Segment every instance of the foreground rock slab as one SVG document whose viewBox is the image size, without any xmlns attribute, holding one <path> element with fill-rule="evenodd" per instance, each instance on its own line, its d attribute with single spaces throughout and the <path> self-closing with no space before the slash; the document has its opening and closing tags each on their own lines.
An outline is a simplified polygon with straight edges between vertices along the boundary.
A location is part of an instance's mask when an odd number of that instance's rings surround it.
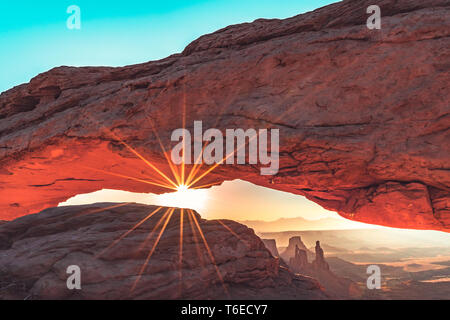
<svg viewBox="0 0 450 320">
<path fill-rule="evenodd" d="M 137 204 L 116 204 L 105 203 L 99 204 L 48 209 L 41 213 L 24 217 L 0 226 L 0 299 L 227 299 L 321 299 L 328 298 L 316 280 L 306 277 L 295 275 L 279 265 L 279 260 L 273 257 L 252 230 L 236 222 L 223 220 L 210 221 L 202 219 L 198 214 L 178 209 L 161 208 L 120 241 L 116 241 L 159 207 Z M 81 290 L 68 290 L 67 285 L 67 267 L 76 265 L 81 269 Z M 183 235 L 182 255 L 180 260 L 180 229 Z M 157 242 L 161 229 L 165 230 Z M 180 228 L 181 215 L 184 220 Z M 143 268 L 147 259 L 149 264 Z M 203 241 L 203 235 L 208 246 Z"/>
<path fill-rule="evenodd" d="M 56 68 L 0 95 L 0 219 L 9 220 L 54 206 L 75 195 L 105 189 L 160 193 L 168 190 L 125 177 L 162 179 L 138 157 L 119 141 L 124 141 L 165 173 L 171 174 L 158 140 L 169 150 L 172 131 L 185 125 L 191 131 L 195 120 L 202 120 L 205 128 L 219 128 L 222 132 L 229 128 L 280 128 L 280 172 L 274 177 L 261 177 L 259 165 L 221 165 L 198 183 L 205 185 L 239 178 L 263 186 L 301 195 L 349 219 L 399 228 L 450 230 L 450 105 L 450 68 L 450 5 L 448 0 L 387 0 L 381 2 L 382 30 L 368 30 L 366 9 L 373 1 L 362 0 L 341 2 L 285 20 L 263 20 L 228 27 L 195 40 L 183 52 L 158 61 L 119 68 L 99 67 L 76 68 L 66 67 Z"/>
</svg>

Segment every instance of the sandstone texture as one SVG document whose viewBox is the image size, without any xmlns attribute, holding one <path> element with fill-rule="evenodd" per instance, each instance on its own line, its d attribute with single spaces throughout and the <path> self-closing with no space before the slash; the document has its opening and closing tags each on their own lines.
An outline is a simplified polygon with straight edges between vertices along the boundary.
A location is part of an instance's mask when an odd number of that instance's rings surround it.
<svg viewBox="0 0 450 320">
<path fill-rule="evenodd" d="M 170 170 L 158 140 L 170 151 L 172 131 L 185 125 L 191 131 L 195 120 L 201 120 L 205 129 L 266 128 L 280 129 L 280 172 L 274 176 L 260 176 L 260 165 L 220 165 L 201 180 L 197 186 L 239 178 L 263 186 L 301 195 L 349 219 L 393 227 L 450 231 L 450 143 L 450 100 L 450 0 L 392 0 L 378 1 L 382 14 L 382 30 L 368 30 L 366 8 L 374 1 L 359 0 L 341 2 L 285 20 L 265 19 L 228 27 L 195 40 L 183 52 L 158 61 L 118 68 L 104 67 L 58 67 L 0 95 L 0 220 L 10 220 L 51 207 L 75 195 L 105 189 L 160 193 L 167 192 L 165 188 L 129 178 L 161 180 L 161 176 L 121 142 L 125 143 L 169 176 Z M 198 173 L 205 172 L 209 166 L 203 166 Z"/>
<path fill-rule="evenodd" d="M 236 222 L 223 220 L 207 221 L 194 212 L 190 218 L 186 210 L 175 209 L 171 215 L 167 208 L 162 208 L 134 229 L 136 225 L 154 211 L 157 207 L 138 204 L 119 204 L 104 203 L 91 205 L 51 208 L 38 214 L 26 216 L 0 226 L 0 299 L 228 299 L 324 299 L 328 297 L 315 279 L 295 274 L 279 266 L 279 260 L 273 257 L 252 230 Z M 67 268 L 74 265 L 79 266 L 81 271 L 81 290 L 68 290 L 66 283 L 69 276 Z M 156 242 L 157 245 L 145 268 L 141 269 Z M 180 264 L 180 229 L 183 235 L 182 260 Z M 197 221 L 211 253 L 207 249 L 197 228 Z M 165 231 L 158 237 L 165 223 Z"/>
</svg>

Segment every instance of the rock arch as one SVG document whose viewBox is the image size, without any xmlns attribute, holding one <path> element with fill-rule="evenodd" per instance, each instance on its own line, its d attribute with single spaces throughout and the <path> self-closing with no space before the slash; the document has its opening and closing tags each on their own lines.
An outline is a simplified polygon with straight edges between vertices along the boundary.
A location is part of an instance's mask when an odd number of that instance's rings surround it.
<svg viewBox="0 0 450 320">
<path fill-rule="evenodd" d="M 450 231 L 449 116 L 449 32 L 450 9 L 448 1 L 432 0 L 414 4 L 410 1 L 384 1 L 381 7 L 383 17 L 382 30 L 376 31 L 366 29 L 366 9 L 371 1 L 345 1 L 285 20 L 258 20 L 253 23 L 231 26 L 200 38 L 188 46 L 183 52 L 158 61 L 118 68 L 102 67 L 56 68 L 0 95 L 0 219 L 8 220 L 54 206 L 74 195 L 106 188 L 140 192 L 165 192 L 164 188 L 124 178 L 128 176 L 145 178 L 158 176 L 118 140 L 118 136 L 164 172 L 170 171 L 156 136 L 166 145 L 172 131 L 182 125 L 182 113 L 186 109 L 186 127 L 198 120 L 213 128 L 280 128 L 280 173 L 274 177 L 260 177 L 258 166 L 219 166 L 203 180 L 205 184 L 238 178 L 260 185 L 302 195 L 349 219 L 387 226 Z M 115 176 L 87 168 L 115 172 Z"/>
</svg>

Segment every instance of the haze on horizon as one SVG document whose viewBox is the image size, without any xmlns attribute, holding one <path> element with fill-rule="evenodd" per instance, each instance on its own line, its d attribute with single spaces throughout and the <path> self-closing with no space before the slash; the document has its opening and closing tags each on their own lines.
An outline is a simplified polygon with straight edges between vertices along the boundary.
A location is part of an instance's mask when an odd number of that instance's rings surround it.
<svg viewBox="0 0 450 320">
<path fill-rule="evenodd" d="M 343 218 L 336 213 L 325 209 L 302 196 L 257 186 L 251 183 L 240 180 L 226 181 L 222 185 L 200 190 L 190 190 L 185 195 L 181 196 L 171 193 L 160 195 L 130 192 L 115 190 L 103 190 L 88 194 L 78 195 L 61 204 L 59 206 L 88 204 L 99 202 L 134 202 L 155 205 L 167 206 L 188 207 L 197 211 L 206 219 L 228 219 L 240 221 L 249 221 L 272 222 L 276 224 L 278 220 L 284 218 L 297 223 L 291 226 L 293 230 L 308 230 L 310 224 L 305 224 L 300 220 L 317 221 L 316 225 L 328 226 L 325 229 L 357 229 L 378 228 L 382 227 L 351 221 Z"/>
</svg>

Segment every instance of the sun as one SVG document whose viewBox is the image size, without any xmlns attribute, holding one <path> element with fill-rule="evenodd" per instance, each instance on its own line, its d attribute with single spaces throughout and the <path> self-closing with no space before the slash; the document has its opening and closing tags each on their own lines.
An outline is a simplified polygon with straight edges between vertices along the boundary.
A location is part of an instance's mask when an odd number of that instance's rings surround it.
<svg viewBox="0 0 450 320">
<path fill-rule="evenodd" d="M 178 185 L 175 192 L 169 193 L 164 194 L 157 196 L 157 204 L 162 206 L 169 207 L 176 207 L 181 208 L 192 209 L 198 211 L 202 211 L 205 207 L 207 203 L 208 197 L 208 190 L 204 189 L 192 189 L 185 185 Z"/>
<path fill-rule="evenodd" d="M 189 187 L 185 185 L 180 185 L 178 186 L 177 187 L 177 192 L 187 192 L 189 189 Z"/>
</svg>

